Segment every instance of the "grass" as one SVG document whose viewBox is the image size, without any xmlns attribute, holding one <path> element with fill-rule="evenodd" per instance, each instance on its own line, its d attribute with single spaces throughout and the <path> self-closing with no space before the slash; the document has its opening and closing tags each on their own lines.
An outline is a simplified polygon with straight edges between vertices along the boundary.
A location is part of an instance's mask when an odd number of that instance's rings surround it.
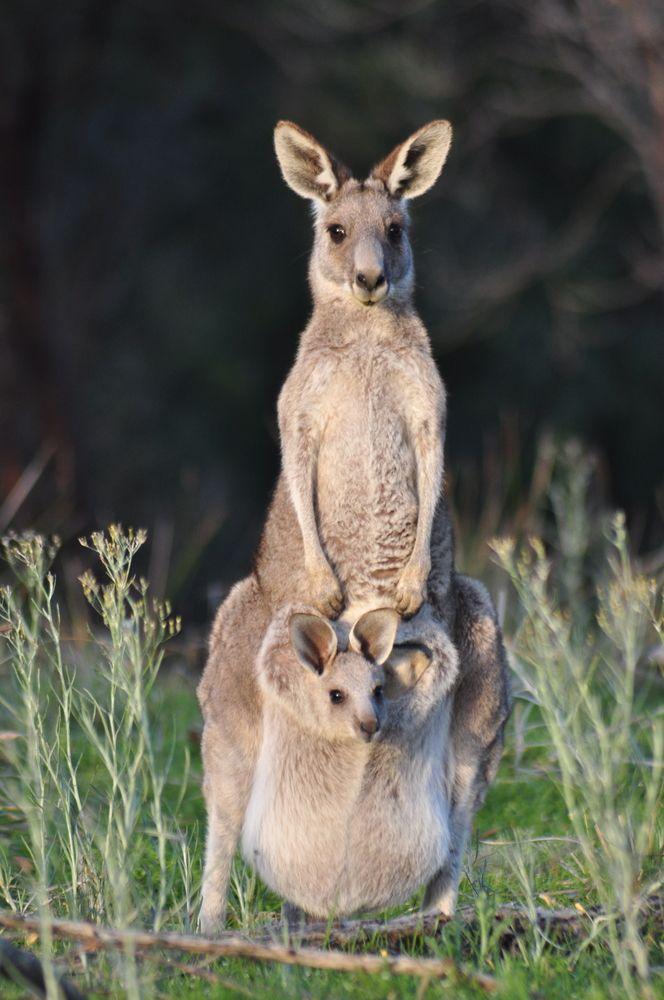
<svg viewBox="0 0 664 1000">
<path fill-rule="evenodd" d="M 43 934 L 27 944 L 42 955 L 50 996 L 56 996 L 54 969 L 68 967 L 75 982 L 91 996 L 136 997 L 473 997 L 478 990 L 468 985 L 311 971 L 238 961 L 182 960 L 209 977 L 129 953 L 88 955 L 50 939 L 48 916 L 68 916 L 116 926 L 191 931 L 196 922 L 204 828 L 195 679 L 164 652 L 180 625 L 167 606 L 151 601 L 145 584 L 133 577 L 132 562 L 145 537 L 113 527 L 85 542 L 102 568 L 101 580 L 86 572 L 81 583 L 94 619 L 87 644 L 64 641 L 51 565 L 57 545 L 34 536 L 5 539 L 4 554 L 13 580 L 0 594 L 0 907 L 43 915 Z M 661 891 L 663 718 L 660 680 L 647 652 L 662 639 L 662 598 L 656 582 L 639 576 L 629 558 L 624 523 L 616 517 L 602 529 L 586 513 L 584 470 L 566 459 L 553 479 L 551 533 L 548 542 L 498 542 L 494 550 L 512 589 L 503 604 L 514 672 L 515 706 L 499 774 L 477 819 L 459 905 L 474 905 L 478 917 L 472 929 L 453 923 L 435 940 L 414 939 L 406 948 L 414 954 L 449 956 L 496 977 L 502 997 L 664 997 L 662 945 L 640 913 L 645 898 Z M 548 941 L 535 924 L 505 952 L 492 914 L 498 904 L 513 900 L 527 908 L 575 906 L 590 913 L 591 936 L 584 943 Z M 248 931 L 279 913 L 280 902 L 238 858 L 231 889 L 231 923 Z M 3 986 L 5 996 L 24 996 L 20 987 Z M 597 904 L 605 915 L 591 916 Z"/>
</svg>

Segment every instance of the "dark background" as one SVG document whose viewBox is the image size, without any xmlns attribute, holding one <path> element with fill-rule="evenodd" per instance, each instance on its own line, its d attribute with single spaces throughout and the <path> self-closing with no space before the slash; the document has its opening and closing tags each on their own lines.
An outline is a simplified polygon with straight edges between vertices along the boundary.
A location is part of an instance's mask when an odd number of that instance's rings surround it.
<svg viewBox="0 0 664 1000">
<path fill-rule="evenodd" d="M 154 542 L 148 570 L 157 590 L 169 592 L 192 619 L 204 620 L 222 588 L 246 571 L 278 466 L 275 402 L 309 312 L 306 270 L 310 223 L 307 206 L 283 186 L 272 151 L 272 125 L 283 116 L 302 124 L 360 173 L 431 117 L 448 117 L 456 128 L 452 152 L 439 186 L 413 206 L 418 303 L 449 391 L 448 462 L 450 489 L 468 535 L 507 529 L 529 496 L 551 442 L 575 436 L 592 456 L 607 502 L 627 509 L 634 543 L 642 552 L 662 544 L 664 359 L 664 6 L 657 0 L 531 0 L 485 3 L 315 0 L 83 2 L 46 5 L 29 0 L 0 0 L 0 531 L 30 527 L 61 534 L 66 541 L 112 519 L 148 527 Z"/>
</svg>

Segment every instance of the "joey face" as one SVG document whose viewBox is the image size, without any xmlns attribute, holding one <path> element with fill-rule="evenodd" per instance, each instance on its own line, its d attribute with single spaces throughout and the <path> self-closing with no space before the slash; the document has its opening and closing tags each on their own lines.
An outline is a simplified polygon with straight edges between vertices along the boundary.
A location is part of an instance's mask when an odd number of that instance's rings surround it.
<svg viewBox="0 0 664 1000">
<path fill-rule="evenodd" d="M 279 122 L 275 130 L 275 148 L 284 179 L 295 192 L 314 202 L 315 237 L 309 272 L 314 298 L 318 301 L 345 301 L 364 308 L 392 302 L 406 303 L 412 295 L 413 279 L 412 254 L 408 236 L 408 218 L 406 200 L 423 194 L 438 178 L 450 147 L 452 131 L 448 122 L 436 120 L 418 130 L 373 168 L 367 180 L 361 182 L 354 179 L 348 170 L 311 135 L 292 122 Z"/>
<path fill-rule="evenodd" d="M 336 634 L 327 620 L 312 614 L 293 614 L 290 623 L 291 644 L 299 663 L 306 671 L 304 685 L 300 687 L 299 710 L 307 716 L 301 720 L 309 728 L 316 728 L 327 740 L 359 740 L 369 743 L 380 730 L 384 717 L 384 693 L 385 675 L 383 664 L 391 652 L 398 621 L 397 613 L 387 608 L 363 614 L 352 630 L 347 651 L 338 652 Z"/>
<path fill-rule="evenodd" d="M 312 710 L 315 714 L 319 725 L 327 737 L 336 740 L 359 740 L 368 743 L 377 735 L 384 720 L 384 698 L 383 693 L 385 678 L 382 666 L 373 664 L 357 653 L 347 652 L 338 655 L 329 669 L 318 678 L 315 691 L 312 698 Z"/>
</svg>

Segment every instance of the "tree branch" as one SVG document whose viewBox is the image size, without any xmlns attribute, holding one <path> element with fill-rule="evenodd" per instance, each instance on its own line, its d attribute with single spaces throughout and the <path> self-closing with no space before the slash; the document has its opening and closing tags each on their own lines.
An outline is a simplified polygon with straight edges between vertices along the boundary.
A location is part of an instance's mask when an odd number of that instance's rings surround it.
<svg viewBox="0 0 664 1000">
<path fill-rule="evenodd" d="M 498 987 L 493 977 L 467 969 L 449 958 L 419 958 L 397 954 L 350 954 L 337 950 L 323 950 L 311 945 L 326 946 L 334 949 L 373 942 L 378 938 L 392 952 L 417 936 L 433 937 L 452 920 L 470 927 L 476 923 L 477 915 L 473 906 L 458 911 L 453 918 L 435 914 L 410 914 L 387 921 L 349 920 L 330 924 L 322 922 L 306 924 L 288 931 L 288 940 L 278 941 L 277 935 L 285 932 L 281 925 L 269 927 L 256 937 L 243 937 L 235 932 L 226 933 L 215 939 L 171 933 L 158 934 L 136 930 L 115 930 L 84 922 L 54 919 L 50 923 L 51 933 L 57 937 L 82 942 L 87 951 L 128 948 L 135 952 L 158 951 L 182 952 L 214 958 L 239 958 L 333 971 L 370 974 L 388 971 L 394 974 L 471 983 L 487 992 L 492 992 Z M 493 923 L 501 926 L 500 945 L 508 949 L 517 937 L 536 927 L 552 940 L 587 939 L 592 929 L 594 920 L 604 915 L 598 908 L 532 909 L 506 903 L 493 912 Z M 24 933 L 41 931 L 39 918 L 0 910 L 0 926 Z M 643 899 L 642 914 L 651 920 L 656 933 L 664 932 L 664 899 L 659 895 Z"/>
</svg>

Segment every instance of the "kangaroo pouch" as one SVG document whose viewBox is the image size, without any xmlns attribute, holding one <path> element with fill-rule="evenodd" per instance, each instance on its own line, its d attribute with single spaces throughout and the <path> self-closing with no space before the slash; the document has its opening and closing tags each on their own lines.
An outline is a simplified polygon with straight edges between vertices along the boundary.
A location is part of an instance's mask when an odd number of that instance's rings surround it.
<svg viewBox="0 0 664 1000">
<path fill-rule="evenodd" d="M 345 912 L 382 909 L 404 903 L 444 865 L 450 848 L 449 804 L 443 785 L 443 771 L 440 760 L 432 761 L 421 754 L 378 742 L 366 772 L 361 805 L 351 817 L 348 845 L 348 900 Z"/>
<path fill-rule="evenodd" d="M 369 750 L 362 744 L 327 744 L 312 736 L 290 733 L 286 740 L 279 737 L 279 726 L 265 726 L 264 736 L 242 832 L 242 854 L 270 888 L 313 915 L 323 916 L 335 910 L 347 860 L 349 819 L 359 797 Z"/>
<path fill-rule="evenodd" d="M 443 865 L 449 850 L 448 806 L 440 761 L 426 761 L 420 752 L 375 742 L 371 747 L 356 744 L 338 745 L 326 754 L 314 738 L 308 753 L 301 743 L 291 752 L 275 746 L 267 735 L 262 748 L 243 829 L 242 844 L 244 857 L 272 889 L 313 916 L 343 915 L 362 910 L 378 910 L 404 902 Z"/>
</svg>

